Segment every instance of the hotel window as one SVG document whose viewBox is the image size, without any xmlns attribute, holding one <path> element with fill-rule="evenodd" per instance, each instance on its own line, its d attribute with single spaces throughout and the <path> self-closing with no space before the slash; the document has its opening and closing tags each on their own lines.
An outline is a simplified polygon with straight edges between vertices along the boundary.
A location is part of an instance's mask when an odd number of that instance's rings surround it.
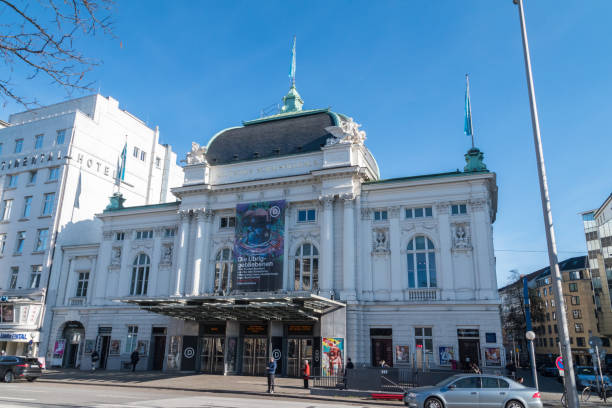
<svg viewBox="0 0 612 408">
<path fill-rule="evenodd" d="M 164 237 L 167 238 L 174 237 L 176 234 L 176 228 L 166 228 L 164 231 Z"/>
<path fill-rule="evenodd" d="M 152 239 L 153 237 L 153 230 L 145 230 L 143 231 L 137 231 L 136 234 L 136 239 Z"/>
<path fill-rule="evenodd" d="M 4 305 L 0 305 L 0 323 L 13 323 L 14 321 L 14 305 L 10 304 L 2 304 Z"/>
<path fill-rule="evenodd" d="M 24 218 L 28 218 L 30 215 L 32 200 L 32 196 L 27 196 L 25 197 L 24 198 L 24 206 L 22 216 Z"/>
<path fill-rule="evenodd" d="M 56 134 L 56 145 L 59 145 L 64 144 L 65 140 L 65 136 L 66 130 L 64 129 L 60 130 L 58 130 Z"/>
<path fill-rule="evenodd" d="M 432 211 L 432 207 L 422 207 L 418 208 L 406 208 L 405 211 L 405 217 L 408 218 L 415 218 L 432 217 L 433 215 Z"/>
<path fill-rule="evenodd" d="M 37 175 L 37 171 L 35 170 L 29 172 L 29 177 L 28 184 L 35 184 L 36 182 Z"/>
<path fill-rule="evenodd" d="M 41 134 L 35 136 L 35 144 L 34 149 L 37 150 L 41 149 L 43 146 L 43 135 Z"/>
<path fill-rule="evenodd" d="M 130 295 L 146 295 L 148 287 L 148 281 L 150 266 L 150 258 L 145 254 L 140 254 L 134 259 L 133 266 L 130 287 Z"/>
<path fill-rule="evenodd" d="M 234 228 L 235 226 L 236 218 L 233 216 L 228 216 L 224 217 L 221 217 L 220 220 L 220 228 Z"/>
<path fill-rule="evenodd" d="M 437 287 L 436 271 L 435 250 L 433 242 L 428 238 L 424 236 L 416 236 L 408 243 L 407 248 L 408 284 L 410 288 Z"/>
<path fill-rule="evenodd" d="M 59 167 L 53 167 L 49 169 L 49 174 L 48 181 L 55 181 L 58 179 L 59 175 Z"/>
<path fill-rule="evenodd" d="M 9 289 L 15 289 L 17 288 L 18 278 L 19 268 L 17 267 L 11 267 L 11 271 L 9 285 Z"/>
<path fill-rule="evenodd" d="M 125 238 L 125 233 L 123 232 L 119 232 L 115 233 L 115 240 L 118 241 L 123 241 Z"/>
<path fill-rule="evenodd" d="M 15 142 L 15 146 L 14 153 L 21 153 L 23 148 L 23 139 L 16 139 Z"/>
<path fill-rule="evenodd" d="M 88 284 L 89 278 L 89 272 L 79 272 L 78 280 L 77 284 L 76 297 L 86 297 L 87 295 Z"/>
<path fill-rule="evenodd" d="M 385 210 L 376 210 L 378 211 L 374 211 L 374 220 L 377 221 L 384 221 L 388 219 L 388 212 Z"/>
<path fill-rule="evenodd" d="M 231 249 L 227 248 L 224 248 L 217 253 L 215 264 L 214 290 L 219 293 L 229 293 L 232 289 L 232 276 L 234 263 Z"/>
<path fill-rule="evenodd" d="M 313 244 L 305 243 L 299 247 L 295 254 L 294 271 L 294 290 L 298 291 L 300 290 L 309 291 L 318 289 L 318 261 L 319 255 L 318 250 Z"/>
<path fill-rule="evenodd" d="M 44 200 L 42 214 L 43 216 L 50 215 L 53 213 L 54 201 L 55 197 L 55 193 L 48 193 L 44 195 Z"/>
<path fill-rule="evenodd" d="M 467 212 L 467 208 L 466 204 L 453 204 L 455 205 L 451 205 L 451 214 L 454 215 L 466 214 Z"/>
<path fill-rule="evenodd" d="M 584 331 L 583 324 L 581 323 L 575 323 L 575 332 L 578 333 L 583 333 Z"/>
<path fill-rule="evenodd" d="M 578 291 L 577 284 L 578 283 L 570 283 L 569 286 L 569 291 L 572 292 L 576 292 Z"/>
<path fill-rule="evenodd" d="M 579 309 L 574 309 L 576 310 L 572 310 L 572 314 L 574 319 L 581 319 L 581 310 Z"/>
<path fill-rule="evenodd" d="M 415 344 L 417 348 L 423 348 L 423 352 L 433 352 L 432 327 L 415 327 Z"/>
<path fill-rule="evenodd" d="M 26 232 L 24 231 L 19 231 L 17 234 L 17 239 L 14 253 L 16 254 L 20 254 L 23 252 L 23 248 L 26 236 Z"/>
<path fill-rule="evenodd" d="M 298 217 L 297 222 L 299 223 L 303 223 L 314 222 L 316 219 L 316 210 L 314 209 L 302 209 L 298 210 Z"/>
<path fill-rule="evenodd" d="M 47 229 L 39 229 L 37 232 L 37 239 L 35 249 L 36 252 L 43 251 L 47 249 L 49 230 Z"/>
<path fill-rule="evenodd" d="M 7 235 L 6 233 L 2 233 L 1 235 L 0 233 L 0 255 L 3 255 L 6 245 Z"/>
<path fill-rule="evenodd" d="M 128 328 L 128 332 L 126 340 L 125 352 L 130 353 L 137 349 L 138 327 L 138 326 L 133 325 L 129 325 Z"/>
<path fill-rule="evenodd" d="M 574 305 L 580 305 L 580 300 L 579 296 L 571 296 L 571 304 Z"/>
<path fill-rule="evenodd" d="M 155 160 L 155 164 L 156 168 L 160 168 L 161 166 L 161 159 L 158 157 L 156 157 Z"/>
<path fill-rule="evenodd" d="M 133 155 L 136 159 L 137 158 L 139 157 L 140 149 L 138 147 L 134 146 Z"/>
<path fill-rule="evenodd" d="M 13 202 L 13 200 L 12 199 L 8 199 L 3 201 L 2 212 L 2 221 L 6 221 L 10 219 Z"/>
<path fill-rule="evenodd" d="M 17 188 L 18 176 L 17 174 L 14 175 L 10 175 L 8 176 L 8 180 L 7 187 L 10 188 Z"/>
<path fill-rule="evenodd" d="M 145 151 L 141 151 L 140 154 L 140 159 L 141 161 L 145 161 L 146 159 L 146 153 Z"/>
<path fill-rule="evenodd" d="M 29 288 L 32 289 L 39 288 L 42 274 L 42 265 L 33 265 L 30 277 Z"/>
</svg>

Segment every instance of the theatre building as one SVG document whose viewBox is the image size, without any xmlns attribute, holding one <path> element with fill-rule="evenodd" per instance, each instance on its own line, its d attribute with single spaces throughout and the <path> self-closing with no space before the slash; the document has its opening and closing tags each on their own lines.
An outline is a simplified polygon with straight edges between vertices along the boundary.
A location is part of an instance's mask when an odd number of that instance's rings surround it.
<svg viewBox="0 0 612 408">
<path fill-rule="evenodd" d="M 450 366 L 450 360 L 477 361 L 486 368 L 504 366 L 492 233 L 497 207 L 496 175 L 486 169 L 479 149 L 467 151 L 465 170 L 381 180 L 377 163 L 365 144 L 366 134 L 352 118 L 328 109 L 303 110 L 301 98 L 293 86 L 284 98 L 282 113 L 249 121 L 214 134 L 205 147 L 194 143 L 186 158 L 184 185 L 173 189 L 177 202 L 133 207 L 116 194 L 105 211 L 98 215 L 104 234 L 97 243 L 67 242 L 60 250 L 58 287 L 49 347 L 79 330 L 78 359 L 81 369 L 89 369 L 91 350 L 99 349 L 104 369 L 124 368 L 134 348 L 141 353 L 138 369 L 190 370 L 223 374 L 263 374 L 267 358 L 277 358 L 279 375 L 299 376 L 300 360 L 307 359 L 329 376 L 341 370 L 348 357 L 358 364 L 373 365 L 384 359 L 390 365 Z M 80 278 L 80 270 L 90 271 L 87 282 Z M 82 296 L 78 305 L 70 300 Z"/>
</svg>

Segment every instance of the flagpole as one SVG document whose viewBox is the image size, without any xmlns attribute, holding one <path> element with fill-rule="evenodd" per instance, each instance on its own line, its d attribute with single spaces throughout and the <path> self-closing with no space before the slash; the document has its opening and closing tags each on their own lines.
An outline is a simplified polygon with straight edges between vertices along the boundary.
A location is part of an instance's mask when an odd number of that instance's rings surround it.
<svg viewBox="0 0 612 408">
<path fill-rule="evenodd" d="M 295 88 L 295 81 L 296 61 L 296 35 L 294 35 L 292 51 L 292 58 L 290 74 L 291 80 L 291 86 Z"/>
<path fill-rule="evenodd" d="M 518 10 L 520 22 L 527 83 L 531 113 L 533 135 L 536 154 L 543 215 L 545 227 L 553 289 L 558 317 L 557 323 L 561 346 L 561 350 L 565 372 L 565 380 L 564 384 L 566 395 L 566 400 L 570 408 L 576 408 L 580 406 L 576 387 L 576 383 L 569 339 L 569 333 L 562 284 L 562 279 L 558 264 L 557 252 L 547 180 L 540 132 L 538 112 L 537 108 L 526 28 L 523 6 L 523 0 L 513 0 L 514 4 L 518 5 Z"/>
</svg>

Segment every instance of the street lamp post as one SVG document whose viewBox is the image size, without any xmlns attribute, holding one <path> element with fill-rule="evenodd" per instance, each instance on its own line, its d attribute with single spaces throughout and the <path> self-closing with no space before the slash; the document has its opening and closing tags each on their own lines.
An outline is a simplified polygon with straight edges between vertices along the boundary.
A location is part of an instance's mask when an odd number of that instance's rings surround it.
<svg viewBox="0 0 612 408">
<path fill-rule="evenodd" d="M 572 408 L 580 407 L 577 393 L 570 347 L 568 326 L 562 287 L 562 280 L 558 264 L 557 253 L 550 203 L 543 152 L 540 134 L 539 122 L 531 66 L 527 35 L 523 7 L 523 0 L 513 0 L 514 4 L 518 5 L 518 10 L 520 22 L 525 65 L 531 112 L 532 126 L 536 155 L 543 214 L 545 226 L 553 290 L 558 313 L 558 329 L 560 338 L 562 355 L 566 379 L 565 384 L 568 406 Z"/>
<path fill-rule="evenodd" d="M 534 380 L 535 388 L 539 391 L 539 387 L 537 373 L 535 355 L 535 348 L 533 340 L 534 340 L 536 336 L 532 330 L 527 331 L 525 336 L 529 343 L 530 354 L 530 358 L 532 371 L 532 375 Z"/>
</svg>

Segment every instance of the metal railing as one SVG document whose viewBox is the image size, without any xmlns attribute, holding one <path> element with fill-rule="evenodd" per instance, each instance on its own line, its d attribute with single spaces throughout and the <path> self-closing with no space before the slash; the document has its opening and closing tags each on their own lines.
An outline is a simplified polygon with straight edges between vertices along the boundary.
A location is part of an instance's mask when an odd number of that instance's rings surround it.
<svg viewBox="0 0 612 408">
<path fill-rule="evenodd" d="M 342 376 L 322 376 L 311 376 L 312 384 L 313 388 L 337 389 L 342 389 L 346 388 L 345 378 Z"/>
</svg>

